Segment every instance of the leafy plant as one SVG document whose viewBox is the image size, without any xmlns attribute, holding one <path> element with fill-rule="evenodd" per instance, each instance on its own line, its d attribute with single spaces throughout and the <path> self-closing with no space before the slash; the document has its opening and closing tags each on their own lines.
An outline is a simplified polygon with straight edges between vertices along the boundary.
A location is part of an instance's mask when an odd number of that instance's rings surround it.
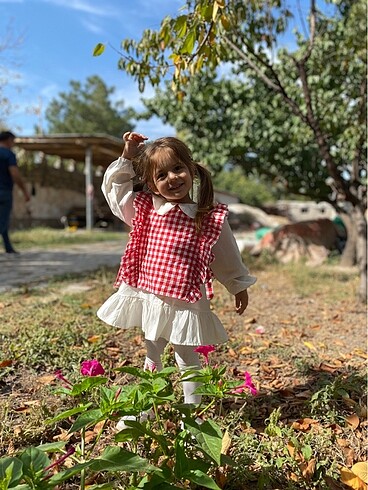
<svg viewBox="0 0 368 490">
<path fill-rule="evenodd" d="M 239 388 L 238 382 L 225 379 L 225 368 L 211 368 L 208 364 L 202 369 L 188 370 L 181 379 L 172 379 L 177 369 L 169 366 L 158 372 L 145 371 L 131 366 L 120 367 L 117 371 L 136 378 L 137 382 L 119 386 L 111 383 L 97 360 L 82 362 L 81 372 L 85 377 L 73 385 L 60 371 L 55 372 L 62 385 L 57 391 L 60 396 L 73 398 L 73 406 L 48 420 L 49 425 L 64 421 L 71 421 L 69 433 L 80 439 L 78 443 L 67 448 L 65 443 L 49 444 L 28 448 L 16 457 L 0 459 L 0 489 L 12 488 L 31 488 L 48 489 L 79 476 L 81 489 L 85 488 L 86 477 L 96 476 L 102 473 L 108 480 L 110 474 L 123 473 L 128 480 L 130 489 L 143 488 L 180 488 L 184 481 L 189 481 L 194 485 L 216 490 L 220 488 L 213 477 L 216 467 L 233 464 L 232 460 L 222 452 L 223 431 L 215 421 L 198 419 L 198 415 L 204 415 L 216 400 L 230 395 L 244 397 L 248 389 L 255 389 L 249 375 Z M 197 392 L 213 396 L 210 403 L 193 411 L 194 407 L 177 402 L 176 384 L 188 378 L 203 382 Z M 109 445 L 98 455 L 97 444 L 109 423 L 122 417 L 127 417 L 124 429 L 114 435 L 115 442 L 124 446 Z M 99 426 L 92 444 L 86 444 L 86 431 Z M 49 472 L 59 468 L 68 457 L 74 461 L 75 465 L 54 473 Z M 62 452 L 62 456 L 52 463 L 46 454 L 53 451 Z M 141 416 L 149 411 L 153 410 L 154 418 Z"/>
</svg>

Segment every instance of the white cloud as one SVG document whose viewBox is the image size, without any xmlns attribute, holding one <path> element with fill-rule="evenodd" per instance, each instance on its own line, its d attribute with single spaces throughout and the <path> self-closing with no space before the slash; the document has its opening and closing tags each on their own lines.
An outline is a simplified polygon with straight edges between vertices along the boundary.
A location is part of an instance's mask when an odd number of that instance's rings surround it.
<svg viewBox="0 0 368 490">
<path fill-rule="evenodd" d="M 42 99 L 50 100 L 50 99 L 55 97 L 61 92 L 61 88 L 58 84 L 54 83 L 51 83 L 41 88 L 39 92 Z"/>
<path fill-rule="evenodd" d="M 110 6 L 104 3 L 103 7 L 96 6 L 96 2 L 92 2 L 87 0 L 68 0 L 67 2 L 64 0 L 42 0 L 46 3 L 60 6 L 65 8 L 103 17 L 112 17 L 117 16 L 118 12 Z"/>
<path fill-rule="evenodd" d="M 97 35 L 104 34 L 105 32 L 103 28 L 102 30 L 102 27 L 98 25 L 94 22 L 92 22 L 86 19 L 82 19 L 82 24 L 86 29 L 94 34 L 99 34 Z"/>
</svg>

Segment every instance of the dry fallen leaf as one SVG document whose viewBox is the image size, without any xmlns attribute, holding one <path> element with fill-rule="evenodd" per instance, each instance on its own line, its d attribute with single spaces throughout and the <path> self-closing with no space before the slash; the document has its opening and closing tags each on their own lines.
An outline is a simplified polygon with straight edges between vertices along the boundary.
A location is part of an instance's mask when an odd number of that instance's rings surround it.
<svg viewBox="0 0 368 490">
<path fill-rule="evenodd" d="M 354 490 L 365 490 L 367 489 L 367 485 L 365 484 L 363 480 L 362 480 L 350 470 L 344 467 L 340 469 L 340 477 L 342 482 L 350 488 Z"/>
<path fill-rule="evenodd" d="M 222 441 L 221 454 L 227 454 L 231 446 L 232 442 L 231 438 L 227 430 L 226 430 L 223 436 Z"/>
<path fill-rule="evenodd" d="M 345 419 L 349 427 L 353 429 L 354 430 L 359 426 L 360 422 L 359 418 L 356 414 L 352 414 Z"/>
<path fill-rule="evenodd" d="M 56 381 L 55 375 L 51 374 L 46 374 L 48 375 L 44 375 L 37 378 L 37 381 L 42 384 L 49 384 Z"/>
<path fill-rule="evenodd" d="M 98 342 L 101 337 L 101 335 L 93 335 L 87 338 L 88 342 L 93 343 L 94 343 Z"/>
<path fill-rule="evenodd" d="M 217 484 L 221 489 L 224 488 L 227 480 L 227 477 L 222 468 L 216 468 L 215 477 L 215 478 Z"/>
<path fill-rule="evenodd" d="M 235 357 L 235 358 L 237 357 L 237 353 L 233 350 L 235 349 L 230 348 L 229 347 L 228 352 L 231 357 Z"/>
<path fill-rule="evenodd" d="M 348 466 L 352 466 L 356 457 L 355 453 L 353 449 L 348 447 L 341 448 L 345 458 L 345 464 Z"/>
<path fill-rule="evenodd" d="M 314 344 L 308 341 L 303 341 L 303 343 L 306 347 L 310 349 L 310 350 L 317 351 L 317 348 L 313 345 Z"/>
<path fill-rule="evenodd" d="M 315 471 L 316 464 L 316 460 L 312 458 L 308 463 L 306 462 L 302 462 L 299 466 L 302 472 L 303 477 L 308 481 L 310 481 L 312 478 Z"/>
<path fill-rule="evenodd" d="M 7 359 L 5 360 L 0 362 L 0 368 L 8 367 L 12 365 L 13 364 L 13 360 Z"/>
<path fill-rule="evenodd" d="M 355 354 L 357 356 L 361 357 L 365 359 L 368 359 L 368 354 L 364 350 L 357 348 L 355 350 L 354 348 L 353 354 Z"/>
<path fill-rule="evenodd" d="M 361 479 L 364 483 L 368 484 L 368 461 L 363 461 L 365 462 L 359 462 L 353 465 L 351 469 L 352 472 Z"/>
<path fill-rule="evenodd" d="M 293 422 L 292 427 L 295 429 L 303 431 L 306 431 L 310 429 L 311 425 L 316 424 L 318 424 L 318 421 L 310 418 L 303 418 Z"/>
<path fill-rule="evenodd" d="M 60 434 L 53 436 L 53 440 L 60 441 L 68 441 L 73 435 L 73 433 L 70 433 L 62 428 L 60 428 Z"/>
</svg>

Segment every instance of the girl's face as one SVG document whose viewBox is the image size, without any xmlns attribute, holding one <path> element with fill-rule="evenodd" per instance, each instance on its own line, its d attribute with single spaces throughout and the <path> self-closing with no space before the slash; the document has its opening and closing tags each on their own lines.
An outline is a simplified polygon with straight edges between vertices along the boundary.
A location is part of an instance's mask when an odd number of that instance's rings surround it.
<svg viewBox="0 0 368 490">
<path fill-rule="evenodd" d="M 153 172 L 153 183 L 152 190 L 153 192 L 162 196 L 168 201 L 178 203 L 192 203 L 193 201 L 189 194 L 193 183 L 193 179 L 187 165 L 177 161 L 169 161 L 167 162 L 161 163 L 156 166 Z"/>
</svg>

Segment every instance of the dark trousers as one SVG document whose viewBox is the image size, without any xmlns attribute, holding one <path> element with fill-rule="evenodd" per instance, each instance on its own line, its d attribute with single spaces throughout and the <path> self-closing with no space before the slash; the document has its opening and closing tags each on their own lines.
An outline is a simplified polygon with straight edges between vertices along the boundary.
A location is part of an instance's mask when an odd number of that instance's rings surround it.
<svg viewBox="0 0 368 490">
<path fill-rule="evenodd" d="M 12 208 L 12 191 L 0 190 L 0 233 L 2 237 L 4 243 L 4 247 L 6 252 L 12 252 L 13 248 L 10 241 L 8 233 L 10 221 L 10 217 Z"/>
</svg>

